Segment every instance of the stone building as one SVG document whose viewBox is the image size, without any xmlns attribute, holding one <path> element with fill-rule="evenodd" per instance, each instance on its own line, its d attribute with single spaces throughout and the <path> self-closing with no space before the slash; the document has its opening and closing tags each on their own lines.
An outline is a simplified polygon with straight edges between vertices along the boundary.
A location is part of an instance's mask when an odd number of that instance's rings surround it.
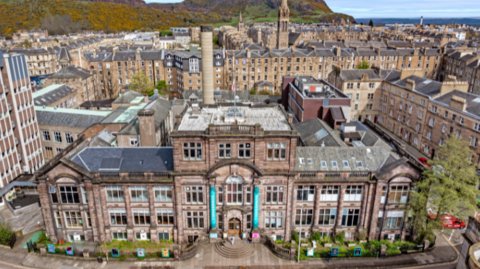
<svg viewBox="0 0 480 269">
<path fill-rule="evenodd" d="M 46 79 L 43 80 L 43 85 L 47 86 L 59 84 L 64 84 L 75 90 L 77 95 L 76 98 L 78 103 L 80 104 L 86 101 L 90 101 L 101 100 L 98 78 L 97 71 L 93 70 L 89 70 L 79 67 L 75 65 L 71 65 L 64 67 L 57 72 L 53 74 Z"/>
<path fill-rule="evenodd" d="M 91 147 L 87 136 L 83 135 L 43 167 L 36 175 L 47 233 L 53 242 L 81 240 L 102 242 L 114 240 L 149 240 L 156 243 L 161 239 L 172 239 L 177 243 L 191 243 L 201 236 L 220 238 L 225 233 L 229 235 L 251 236 L 254 241 L 264 235 L 278 239 L 291 240 L 291 230 L 299 231 L 302 225 L 302 238 L 309 237 L 312 232 L 320 232 L 328 237 L 345 230 L 346 239 L 354 239 L 356 232 L 366 233 L 370 239 L 379 238 L 403 239 L 409 237 L 408 216 L 403 213 L 412 183 L 419 179 L 420 169 L 405 159 L 397 157 L 392 148 L 362 124 L 347 125 L 340 131 L 330 131 L 324 136 L 321 129 L 308 131 L 322 134 L 317 140 L 327 138 L 340 142 L 334 147 L 299 146 L 303 143 L 299 134 L 307 131 L 295 128 L 292 117 L 278 106 L 229 105 L 225 103 L 206 107 L 188 107 L 178 116 L 171 137 L 173 147 L 121 148 Z M 369 137 L 365 147 L 353 147 L 351 142 L 340 137 L 357 137 L 361 134 Z M 300 218 L 302 208 L 306 209 Z"/>
<path fill-rule="evenodd" d="M 45 107 L 62 108 L 77 108 L 80 104 L 76 98 L 77 94 L 76 91 L 66 85 L 62 84 L 54 84 L 39 90 L 31 94 L 34 100 L 35 106 Z"/>
<path fill-rule="evenodd" d="M 278 15 L 277 36 L 277 49 L 285 49 L 289 47 L 289 23 L 290 11 L 288 7 L 287 0 L 282 0 L 281 6 L 279 8 Z"/>
<path fill-rule="evenodd" d="M 40 135 L 37 121 L 35 115 L 30 78 L 28 73 L 26 56 L 20 54 L 8 53 L 4 54 L 0 50 L 0 87 L 1 91 L 0 96 L 1 117 L 0 122 L 1 130 L 0 147 L 2 154 L 2 158 L 0 162 L 0 187 L 3 187 L 21 173 L 26 172 L 32 173 L 41 167 L 44 163 L 44 158 L 41 146 Z"/>
<path fill-rule="evenodd" d="M 469 87 L 468 92 L 476 94 L 480 94 L 480 72 L 479 68 L 480 62 L 480 55 L 475 48 L 459 47 L 461 48 L 448 49 L 444 55 L 444 64 L 442 68 L 442 74 L 440 80 L 448 79 L 449 76 L 454 76 L 461 81 L 465 81 L 469 83 Z"/>
</svg>

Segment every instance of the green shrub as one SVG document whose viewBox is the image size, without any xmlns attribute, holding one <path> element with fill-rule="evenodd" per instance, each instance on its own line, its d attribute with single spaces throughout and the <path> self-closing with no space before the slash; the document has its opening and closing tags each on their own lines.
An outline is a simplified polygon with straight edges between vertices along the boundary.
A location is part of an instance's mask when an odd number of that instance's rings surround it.
<svg viewBox="0 0 480 269">
<path fill-rule="evenodd" d="M 119 259 L 119 261 L 124 261 L 128 258 L 125 256 L 121 256 L 117 259 Z"/>
<path fill-rule="evenodd" d="M 341 243 L 345 242 L 344 241 L 345 232 L 343 230 L 342 232 L 337 234 L 335 237 L 335 241 Z"/>
<path fill-rule="evenodd" d="M 310 238 L 311 241 L 315 241 L 320 242 L 322 239 L 322 234 L 319 232 L 313 232 L 310 237 Z"/>
<path fill-rule="evenodd" d="M 280 244 L 285 243 L 285 240 L 275 240 L 275 243 Z"/>
<path fill-rule="evenodd" d="M 8 245 L 10 239 L 14 233 L 11 228 L 8 224 L 2 223 L 0 221 L 0 244 L 4 245 Z"/>
<path fill-rule="evenodd" d="M 391 256 L 400 254 L 401 252 L 402 251 L 396 248 L 390 248 L 389 250 L 388 248 L 386 252 L 387 256 Z"/>
<path fill-rule="evenodd" d="M 292 240 L 294 240 L 298 245 L 299 243 L 299 236 L 298 232 L 297 232 L 294 230 L 292 230 Z"/>
<path fill-rule="evenodd" d="M 378 251 L 380 248 L 380 242 L 377 240 L 372 240 L 370 241 L 364 245 L 370 249 L 370 247 L 372 247 L 376 250 L 374 251 Z"/>
<path fill-rule="evenodd" d="M 52 244 L 52 243 L 49 237 L 47 237 L 45 232 L 41 232 L 41 233 L 37 241 L 37 244 L 40 245 Z"/>
<path fill-rule="evenodd" d="M 397 248 L 396 245 L 388 240 L 382 240 L 378 243 L 380 243 L 380 245 L 386 245 L 387 247 L 387 249 L 391 249 L 395 248 L 395 249 Z"/>
</svg>

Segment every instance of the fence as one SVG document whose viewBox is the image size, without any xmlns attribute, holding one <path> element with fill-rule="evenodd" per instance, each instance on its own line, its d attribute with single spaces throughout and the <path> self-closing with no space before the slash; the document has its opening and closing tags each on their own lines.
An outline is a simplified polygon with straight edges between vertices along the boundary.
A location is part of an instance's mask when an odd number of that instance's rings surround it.
<svg viewBox="0 0 480 269">
<path fill-rule="evenodd" d="M 192 245 L 187 247 L 186 248 L 181 250 L 179 255 L 179 259 L 183 261 L 183 260 L 187 260 L 192 258 L 197 254 L 199 247 L 208 243 L 209 243 L 209 239 L 207 238 L 198 237 Z"/>
<path fill-rule="evenodd" d="M 274 240 L 267 236 L 265 236 L 266 240 L 265 245 L 277 256 L 281 258 L 291 260 L 295 255 L 295 250 L 293 249 L 294 250 L 284 248 L 277 244 L 276 244 Z"/>
</svg>

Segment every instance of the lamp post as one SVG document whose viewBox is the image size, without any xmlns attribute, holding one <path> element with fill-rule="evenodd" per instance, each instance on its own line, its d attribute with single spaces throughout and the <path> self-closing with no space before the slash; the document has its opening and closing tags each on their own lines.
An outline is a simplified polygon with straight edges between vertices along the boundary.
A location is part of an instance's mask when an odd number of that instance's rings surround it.
<svg viewBox="0 0 480 269">
<path fill-rule="evenodd" d="M 302 224 L 302 214 L 304 210 L 304 206 L 302 206 L 300 217 L 300 226 L 299 241 L 297 261 L 299 264 L 300 252 L 301 240 Z"/>
</svg>

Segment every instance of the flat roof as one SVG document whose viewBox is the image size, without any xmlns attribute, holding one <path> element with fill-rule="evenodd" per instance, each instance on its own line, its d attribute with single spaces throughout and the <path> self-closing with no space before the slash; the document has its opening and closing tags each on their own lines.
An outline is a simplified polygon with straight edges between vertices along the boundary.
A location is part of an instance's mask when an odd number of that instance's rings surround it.
<svg viewBox="0 0 480 269">
<path fill-rule="evenodd" d="M 112 114 L 103 121 L 103 123 L 127 123 L 131 121 L 134 117 L 136 117 L 139 111 L 147 106 L 147 103 L 141 103 L 135 106 L 121 106 L 114 110 Z"/>
<path fill-rule="evenodd" d="M 80 114 L 83 115 L 103 116 L 105 117 L 109 115 L 113 111 L 103 111 L 87 110 L 79 109 L 59 108 L 49 107 L 35 106 L 35 111 L 55 112 L 62 113 Z"/>
<path fill-rule="evenodd" d="M 287 119 L 284 114 L 277 106 L 267 107 L 251 107 L 247 106 L 225 107 L 218 106 L 220 107 L 204 107 L 198 112 L 194 112 L 190 106 L 182 118 L 182 122 L 178 128 L 179 131 L 203 131 L 207 129 L 210 124 L 219 125 L 248 125 L 253 126 L 259 123 L 265 131 L 290 131 L 291 129 Z"/>
<path fill-rule="evenodd" d="M 42 95 L 47 94 L 47 93 L 55 90 L 63 86 L 65 84 L 53 84 L 35 92 L 32 92 L 32 96 L 34 99 Z"/>
<path fill-rule="evenodd" d="M 137 96 L 139 97 L 135 97 L 130 103 L 132 104 L 136 104 L 141 103 L 144 99 L 144 97 L 142 96 Z"/>
</svg>

